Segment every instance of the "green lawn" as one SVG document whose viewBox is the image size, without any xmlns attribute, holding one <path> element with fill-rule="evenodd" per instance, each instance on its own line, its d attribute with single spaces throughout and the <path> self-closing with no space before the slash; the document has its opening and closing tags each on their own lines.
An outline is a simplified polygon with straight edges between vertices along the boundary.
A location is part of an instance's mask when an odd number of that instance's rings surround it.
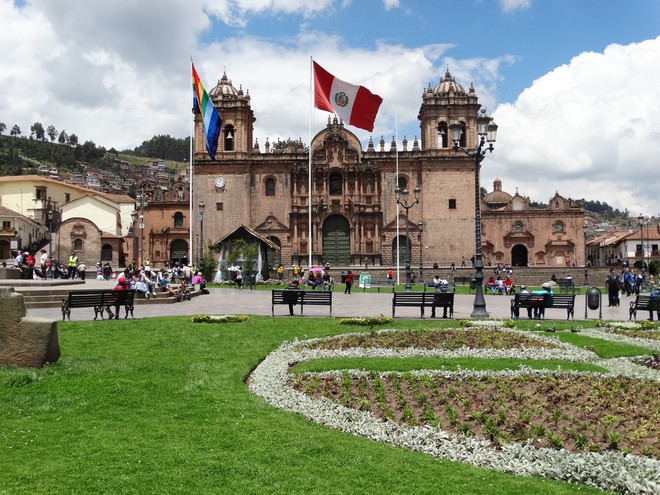
<svg viewBox="0 0 660 495">
<path fill-rule="evenodd" d="M 360 329 L 325 318 L 276 319 L 252 316 L 247 322 L 231 324 L 193 324 L 187 316 L 135 320 L 66 322 L 58 324 L 62 357 L 58 363 L 39 370 L 0 367 L 0 494 L 148 494 L 152 493 L 209 494 L 427 494 L 553 494 L 600 493 L 595 489 L 542 479 L 517 477 L 451 462 L 358 438 L 314 424 L 298 416 L 273 408 L 247 390 L 244 380 L 265 355 L 287 340 L 326 336 Z M 387 327 L 404 329 L 431 325 L 427 322 L 396 320 Z"/>
</svg>

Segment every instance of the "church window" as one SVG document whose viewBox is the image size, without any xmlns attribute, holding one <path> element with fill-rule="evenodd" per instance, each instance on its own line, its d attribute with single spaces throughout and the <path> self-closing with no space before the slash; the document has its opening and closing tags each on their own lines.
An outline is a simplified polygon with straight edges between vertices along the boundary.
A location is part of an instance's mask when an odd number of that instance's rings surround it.
<svg viewBox="0 0 660 495">
<path fill-rule="evenodd" d="M 400 176 L 399 175 L 397 183 L 397 187 L 402 191 L 407 189 L 408 185 L 408 181 L 406 177 Z"/>
<path fill-rule="evenodd" d="M 73 249 L 78 252 L 82 251 L 83 244 L 81 239 L 77 238 L 79 239 L 75 239 L 74 242 Z"/>
<path fill-rule="evenodd" d="M 223 211 L 223 203 L 221 202 L 216 202 L 216 210 L 219 211 Z"/>
<path fill-rule="evenodd" d="M 272 178 L 268 178 L 265 182 L 265 192 L 266 196 L 275 196 L 275 180 Z"/>
<path fill-rule="evenodd" d="M 342 193 L 343 180 L 341 175 L 337 173 L 332 173 L 329 178 L 329 195 L 341 195 Z"/>
<path fill-rule="evenodd" d="M 183 214 L 180 212 L 176 212 L 174 215 L 174 227 L 177 228 L 182 228 L 183 226 Z"/>
<path fill-rule="evenodd" d="M 564 230 L 564 226 L 563 222 L 559 221 L 558 221 L 554 223 L 553 228 L 553 232 L 558 233 L 563 232 Z"/>
<path fill-rule="evenodd" d="M 517 221 L 514 223 L 513 230 L 515 232 L 522 232 L 523 230 L 523 224 L 521 221 Z"/>
<path fill-rule="evenodd" d="M 448 200 L 449 209 L 455 209 L 457 208 L 457 204 L 456 199 L 452 199 L 454 198 Z"/>
</svg>

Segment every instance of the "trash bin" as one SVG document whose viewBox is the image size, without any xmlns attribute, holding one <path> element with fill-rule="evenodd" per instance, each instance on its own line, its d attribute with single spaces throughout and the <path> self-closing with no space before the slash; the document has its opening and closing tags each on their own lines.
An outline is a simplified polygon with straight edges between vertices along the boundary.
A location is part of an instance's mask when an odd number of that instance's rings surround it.
<svg viewBox="0 0 660 495">
<path fill-rule="evenodd" d="M 476 290 L 476 279 L 474 278 L 472 278 L 470 282 L 470 289 L 472 290 Z"/>
<path fill-rule="evenodd" d="M 587 301 L 587 305 L 590 310 L 595 310 L 599 309 L 601 296 L 601 292 L 598 288 L 592 287 L 587 292 L 586 297 Z"/>
</svg>

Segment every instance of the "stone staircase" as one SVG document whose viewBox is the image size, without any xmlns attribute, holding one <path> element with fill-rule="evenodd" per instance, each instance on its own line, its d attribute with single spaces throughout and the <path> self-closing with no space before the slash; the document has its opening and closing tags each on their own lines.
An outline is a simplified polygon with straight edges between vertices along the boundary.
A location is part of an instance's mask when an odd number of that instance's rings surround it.
<svg viewBox="0 0 660 495">
<path fill-rule="evenodd" d="M 93 280 L 91 284 L 80 280 L 49 280 L 45 281 L 35 280 L 36 281 L 22 280 L 0 281 L 0 286 L 10 286 L 14 288 L 15 292 L 19 293 L 23 296 L 26 309 L 35 309 L 61 307 L 63 299 L 67 299 L 69 291 L 75 290 L 109 289 L 113 287 L 108 283 L 101 286 Z M 134 303 L 137 306 L 147 304 L 170 304 L 178 302 L 177 298 L 168 292 L 160 292 L 158 288 L 155 299 L 152 295 L 148 300 L 143 296 L 136 295 Z M 203 292 L 191 290 L 191 297 L 199 296 Z"/>
</svg>

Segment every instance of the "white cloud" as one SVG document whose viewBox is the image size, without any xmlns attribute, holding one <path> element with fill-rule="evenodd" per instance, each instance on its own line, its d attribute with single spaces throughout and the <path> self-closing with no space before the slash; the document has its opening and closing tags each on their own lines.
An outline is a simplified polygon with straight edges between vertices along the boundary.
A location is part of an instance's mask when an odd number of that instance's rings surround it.
<svg viewBox="0 0 660 495">
<path fill-rule="evenodd" d="M 584 53 L 536 81 L 518 97 L 515 103 L 499 106 L 493 115 L 499 127 L 497 150 L 484 164 L 484 177 L 501 176 L 505 190 L 516 186 L 536 200 L 547 201 L 555 192 L 575 198 L 599 199 L 621 209 L 628 207 L 631 213 L 657 214 L 660 208 L 657 204 L 657 192 L 660 188 L 660 107 L 660 88 L 657 83 L 660 78 L 660 38 L 624 46 L 612 44 L 602 53 Z M 492 183 L 484 183 L 487 188 L 492 189 Z"/>
<path fill-rule="evenodd" d="M 532 0 L 499 0 L 499 4 L 504 12 L 512 12 L 510 11 L 525 9 L 531 7 Z"/>
</svg>

